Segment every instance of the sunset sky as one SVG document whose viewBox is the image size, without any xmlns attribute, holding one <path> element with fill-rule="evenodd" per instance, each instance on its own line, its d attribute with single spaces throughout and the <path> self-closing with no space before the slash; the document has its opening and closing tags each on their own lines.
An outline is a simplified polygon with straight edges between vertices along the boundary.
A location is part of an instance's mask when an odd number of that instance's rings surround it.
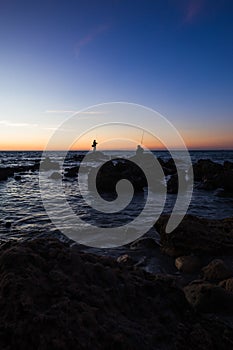
<svg viewBox="0 0 233 350">
<path fill-rule="evenodd" d="M 71 0 L 67 1 L 51 0 L 31 1 L 19 0 L 0 0 L 0 150 L 22 149 L 43 149 L 55 129 L 71 115 L 75 112 L 96 104 L 118 101 L 140 104 L 156 110 L 168 119 L 179 131 L 190 149 L 233 149 L 233 0 Z M 80 149 L 87 149 L 87 142 L 82 142 Z M 83 129 L 87 119 L 79 119 Z M 62 137 L 59 148 L 63 149 Z M 156 143 L 149 146 L 157 147 Z"/>
</svg>

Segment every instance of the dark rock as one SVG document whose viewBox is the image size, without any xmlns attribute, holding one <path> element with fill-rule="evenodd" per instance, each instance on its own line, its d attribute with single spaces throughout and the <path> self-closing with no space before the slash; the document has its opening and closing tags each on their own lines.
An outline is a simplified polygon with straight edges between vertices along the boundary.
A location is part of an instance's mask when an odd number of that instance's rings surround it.
<svg viewBox="0 0 233 350">
<path fill-rule="evenodd" d="M 18 181 L 22 179 L 21 175 L 16 175 L 15 174 L 14 179 Z"/>
<path fill-rule="evenodd" d="M 231 313 L 233 312 L 233 294 L 228 292 L 219 286 L 213 285 L 207 282 L 198 281 L 197 283 L 192 283 L 185 287 L 184 290 L 187 299 L 191 305 L 199 311 L 208 313 L 212 312 Z"/>
<path fill-rule="evenodd" d="M 159 247 L 159 244 L 151 237 L 145 237 L 147 238 L 141 237 L 143 238 L 140 238 L 135 241 L 130 245 L 130 249 L 155 249 Z"/>
<path fill-rule="evenodd" d="M 233 193 L 233 170 L 226 170 L 225 172 L 224 170 L 223 177 L 223 187 L 225 192 L 229 193 Z"/>
<path fill-rule="evenodd" d="M 198 254 L 206 255 L 207 254 L 233 254 L 233 218 L 218 220 L 211 220 L 200 218 L 190 215 L 186 215 L 184 219 L 174 231 L 170 233 L 166 233 L 166 226 L 170 215 L 162 215 L 155 225 L 155 227 L 159 233 L 161 238 L 162 251 L 171 256 L 178 257 L 183 255 Z"/>
<path fill-rule="evenodd" d="M 233 276 L 232 272 L 229 269 L 224 263 L 223 260 L 219 259 L 214 259 L 216 260 L 213 260 L 206 266 L 202 269 L 203 278 L 208 281 L 218 282 L 226 279 Z"/>
<path fill-rule="evenodd" d="M 4 181 L 8 179 L 8 178 L 13 176 L 14 174 L 14 170 L 12 168 L 8 167 L 4 168 L 0 168 L 0 181 Z"/>
<path fill-rule="evenodd" d="M 134 188 L 134 192 L 143 192 L 143 188 L 147 185 L 147 181 L 141 169 L 134 163 L 128 160 L 117 159 L 115 163 L 111 161 L 106 162 L 103 166 L 91 169 L 90 173 L 88 175 L 88 179 L 89 189 L 92 190 L 94 185 L 100 193 L 114 193 L 116 196 L 116 185 L 121 179 L 125 179 L 130 181 Z"/>
<path fill-rule="evenodd" d="M 74 167 L 66 169 L 66 171 L 64 175 L 66 177 L 71 177 L 69 178 L 76 177 L 78 176 L 79 167 L 77 166 L 75 167 Z"/>
<path fill-rule="evenodd" d="M 179 271 L 181 271 L 185 273 L 193 273 L 199 270 L 201 266 L 201 261 L 199 257 L 190 255 L 191 256 L 183 256 L 176 258 L 175 263 L 175 265 Z"/>
<path fill-rule="evenodd" d="M 0 350 L 20 349 L 69 350 L 93 349 L 98 350 L 113 349 L 138 349 L 142 350 L 165 349 L 204 349 L 209 350 L 215 348 L 221 350 L 230 349 L 233 339 L 233 330 L 221 323 L 212 322 L 193 312 L 186 299 L 183 292 L 175 285 L 173 280 L 151 275 L 145 272 L 118 263 L 112 259 L 83 253 L 75 246 L 71 247 L 54 239 L 39 239 L 20 243 L 9 242 L 0 246 Z M 226 336 L 222 337 L 223 331 Z"/>
<path fill-rule="evenodd" d="M 223 170 L 223 166 L 221 164 L 213 162 L 212 160 L 208 159 L 199 159 L 198 162 L 193 165 L 193 169 L 194 179 L 196 181 L 201 181 L 205 179 L 210 179 L 217 175 L 221 174 Z"/>
<path fill-rule="evenodd" d="M 167 183 L 167 193 L 172 194 L 177 194 L 178 192 L 178 176 L 179 175 L 175 174 L 171 176 Z"/>
<path fill-rule="evenodd" d="M 225 280 L 220 282 L 219 285 L 220 286 L 229 292 L 233 293 L 233 277 L 232 277 L 230 278 L 229 278 Z"/>
<path fill-rule="evenodd" d="M 7 221 L 5 224 L 5 225 L 6 228 L 10 228 L 12 224 L 10 223 L 12 222 Z"/>
<path fill-rule="evenodd" d="M 223 165 L 225 171 L 226 170 L 233 170 L 233 162 L 227 161 L 225 161 Z"/>
</svg>

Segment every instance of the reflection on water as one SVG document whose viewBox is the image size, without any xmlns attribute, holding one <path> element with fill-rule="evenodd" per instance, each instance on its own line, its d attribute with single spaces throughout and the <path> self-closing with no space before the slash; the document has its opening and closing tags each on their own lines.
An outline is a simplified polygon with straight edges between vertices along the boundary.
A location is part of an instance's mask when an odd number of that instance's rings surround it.
<svg viewBox="0 0 233 350">
<path fill-rule="evenodd" d="M 47 232 L 53 232 L 57 230 L 51 222 L 44 209 L 40 194 L 38 176 L 38 172 L 26 173 L 21 175 L 21 180 L 17 180 L 10 178 L 6 181 L 0 181 L 0 196 L 1 200 L 0 215 L 0 226 L 1 240 L 11 236 L 18 237 Z M 98 224 L 107 227 L 122 225 L 127 222 L 133 220 L 138 214 L 142 208 L 145 198 L 145 194 L 137 194 L 132 204 L 120 213 L 108 216 L 99 216 L 99 212 L 91 210 L 89 206 L 85 203 L 79 192 L 78 181 L 73 179 L 69 179 L 63 182 L 63 187 L 67 200 L 75 214 L 82 218 L 83 226 L 84 231 L 88 223 Z M 224 198 L 216 196 L 214 191 L 209 192 L 194 188 L 193 197 L 188 212 L 195 215 L 211 218 L 223 218 L 233 216 L 233 198 Z M 0 152 L 0 167 L 5 167 L 15 165 L 33 165 L 41 156 L 41 152 Z M 233 161 L 233 151 L 192 151 L 191 156 L 193 161 L 203 158 L 208 158 L 221 163 L 225 160 Z M 176 196 L 168 193 L 164 212 L 168 213 L 172 211 Z M 74 166 L 79 164 L 74 160 L 72 151 L 66 158 L 66 162 L 65 166 Z M 59 160 L 63 156 L 57 152 L 52 152 L 50 156 L 52 160 Z M 169 157 L 168 152 L 157 152 L 157 156 L 165 159 Z M 151 202 L 151 215 L 153 218 L 155 211 L 155 204 L 157 199 Z M 88 194 L 87 181 L 82 181 L 83 190 Z M 8 221 L 12 223 L 11 228 L 6 229 L 5 225 Z M 56 215 L 65 216 L 62 211 Z M 129 151 L 128 156 L 133 155 Z M 85 173 L 79 176 L 86 176 Z"/>
</svg>

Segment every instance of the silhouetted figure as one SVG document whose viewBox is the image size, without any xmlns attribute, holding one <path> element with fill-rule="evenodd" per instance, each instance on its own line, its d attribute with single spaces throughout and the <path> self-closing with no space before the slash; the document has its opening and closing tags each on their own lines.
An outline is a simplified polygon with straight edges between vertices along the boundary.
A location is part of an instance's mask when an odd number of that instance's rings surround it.
<svg viewBox="0 0 233 350">
<path fill-rule="evenodd" d="M 97 144 L 96 140 L 94 140 L 92 145 L 93 151 L 94 153 L 96 151 L 96 147 L 98 143 Z"/>
<path fill-rule="evenodd" d="M 137 157 L 141 157 L 143 155 L 144 151 L 144 149 L 139 145 L 137 146 L 136 155 Z"/>
</svg>

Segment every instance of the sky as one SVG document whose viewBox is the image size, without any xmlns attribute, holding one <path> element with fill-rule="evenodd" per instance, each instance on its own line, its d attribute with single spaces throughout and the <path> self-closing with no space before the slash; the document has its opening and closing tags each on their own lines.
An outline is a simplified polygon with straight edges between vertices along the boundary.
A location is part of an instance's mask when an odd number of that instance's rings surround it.
<svg viewBox="0 0 233 350">
<path fill-rule="evenodd" d="M 35 150 L 44 148 L 56 128 L 76 112 L 97 104 L 120 101 L 142 105 L 157 111 L 169 120 L 181 134 L 188 148 L 193 149 L 233 149 L 233 0 L 76 0 L 63 1 L 46 0 L 34 1 L 0 0 L 0 150 Z M 88 142 L 78 145 L 82 149 L 88 148 Z M 79 119 L 84 130 L 86 119 Z M 58 148 L 63 149 L 62 137 Z M 156 143 L 149 146 L 156 148 Z M 146 124 L 148 130 L 152 125 Z M 129 122 L 133 121 L 131 116 Z"/>
</svg>

